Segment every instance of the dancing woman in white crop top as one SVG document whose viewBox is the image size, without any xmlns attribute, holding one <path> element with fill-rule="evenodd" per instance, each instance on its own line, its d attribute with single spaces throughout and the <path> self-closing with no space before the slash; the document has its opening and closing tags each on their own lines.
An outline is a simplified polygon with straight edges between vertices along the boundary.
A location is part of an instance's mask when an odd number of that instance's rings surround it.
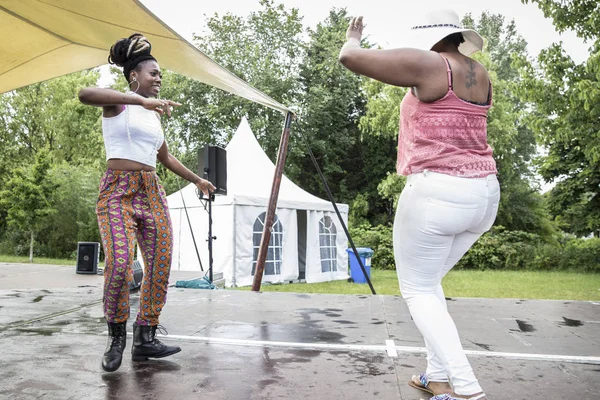
<svg viewBox="0 0 600 400">
<path fill-rule="evenodd" d="M 159 341 L 155 336 L 160 314 L 166 301 L 173 241 L 171 221 L 164 191 L 155 170 L 157 160 L 174 173 L 193 183 L 207 196 L 215 189 L 210 182 L 199 177 L 187 168 L 169 152 L 159 118 L 166 113 L 170 116 L 172 108 L 181 105 L 173 101 L 157 99 L 161 86 L 160 66 L 151 54 L 151 43 L 139 33 L 115 42 L 110 51 L 109 62 L 121 67 L 131 89 L 126 94 L 111 89 L 85 88 L 78 93 L 82 103 L 103 108 L 102 125 L 106 152 L 107 170 L 101 181 L 96 211 L 105 255 L 104 282 L 104 315 L 108 325 L 109 339 L 102 361 L 102 368 L 109 372 L 119 369 L 126 344 L 126 324 L 130 313 L 129 302 L 129 284 L 133 278 L 132 266 L 136 240 L 142 252 L 145 269 L 140 292 L 140 304 L 133 330 L 132 360 L 138 361 L 169 356 L 182 350 L 177 346 L 168 346 Z"/>
</svg>

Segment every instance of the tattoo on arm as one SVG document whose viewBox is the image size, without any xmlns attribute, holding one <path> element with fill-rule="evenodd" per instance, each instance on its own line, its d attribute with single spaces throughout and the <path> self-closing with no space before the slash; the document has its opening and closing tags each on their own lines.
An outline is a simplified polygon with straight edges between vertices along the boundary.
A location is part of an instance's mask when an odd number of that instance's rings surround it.
<svg viewBox="0 0 600 400">
<path fill-rule="evenodd" d="M 466 75 L 466 80 L 465 84 L 467 89 L 469 89 L 477 84 L 475 68 L 475 63 L 472 59 L 467 59 L 466 62 L 469 66 L 469 70 Z"/>
</svg>

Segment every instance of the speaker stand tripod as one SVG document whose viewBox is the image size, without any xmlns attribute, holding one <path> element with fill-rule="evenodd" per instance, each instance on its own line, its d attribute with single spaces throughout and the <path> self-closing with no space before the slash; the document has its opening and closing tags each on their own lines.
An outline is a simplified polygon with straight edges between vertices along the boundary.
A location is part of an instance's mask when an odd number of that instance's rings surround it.
<svg viewBox="0 0 600 400">
<path fill-rule="evenodd" d="M 208 236 L 207 240 L 208 244 L 209 262 L 209 267 L 207 272 L 209 277 L 210 282 L 213 283 L 213 241 L 218 238 L 212 234 L 212 203 L 215 199 L 215 194 L 210 194 L 208 198 L 205 198 L 202 192 L 199 192 L 198 196 L 204 207 L 208 212 Z"/>
</svg>

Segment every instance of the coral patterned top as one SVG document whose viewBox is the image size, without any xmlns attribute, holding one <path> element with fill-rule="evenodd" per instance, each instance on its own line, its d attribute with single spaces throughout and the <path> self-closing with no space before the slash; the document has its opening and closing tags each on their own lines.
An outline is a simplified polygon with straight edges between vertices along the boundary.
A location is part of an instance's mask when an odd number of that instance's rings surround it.
<svg viewBox="0 0 600 400">
<path fill-rule="evenodd" d="M 473 103 L 459 98 L 452 88 L 452 72 L 448 60 L 443 56 L 447 66 L 449 91 L 444 97 L 431 103 L 422 102 L 410 91 L 405 95 L 400 108 L 400 123 L 397 168 L 398 174 L 406 176 L 426 170 L 454 176 L 470 178 L 480 178 L 497 173 L 496 164 L 492 156 L 492 149 L 487 142 L 487 115 L 492 103 L 492 88 L 490 83 L 488 104 Z"/>
</svg>

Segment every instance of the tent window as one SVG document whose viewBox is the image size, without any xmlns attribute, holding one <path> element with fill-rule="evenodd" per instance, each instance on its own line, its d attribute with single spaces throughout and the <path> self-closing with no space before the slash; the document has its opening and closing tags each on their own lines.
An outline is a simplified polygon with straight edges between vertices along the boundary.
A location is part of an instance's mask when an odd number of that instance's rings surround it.
<svg viewBox="0 0 600 400">
<path fill-rule="evenodd" d="M 275 216 L 270 238 L 267 255 L 265 263 L 264 275 L 278 275 L 281 273 L 281 269 L 283 249 L 283 227 L 276 214 Z M 255 221 L 253 228 L 253 254 L 252 275 L 254 275 L 257 261 L 260 244 L 266 216 L 266 212 L 262 212 Z"/>
<path fill-rule="evenodd" d="M 337 260 L 336 231 L 335 225 L 329 216 L 325 216 L 320 220 L 319 227 L 319 234 L 320 252 L 322 272 L 326 272 L 337 271 Z"/>
</svg>

